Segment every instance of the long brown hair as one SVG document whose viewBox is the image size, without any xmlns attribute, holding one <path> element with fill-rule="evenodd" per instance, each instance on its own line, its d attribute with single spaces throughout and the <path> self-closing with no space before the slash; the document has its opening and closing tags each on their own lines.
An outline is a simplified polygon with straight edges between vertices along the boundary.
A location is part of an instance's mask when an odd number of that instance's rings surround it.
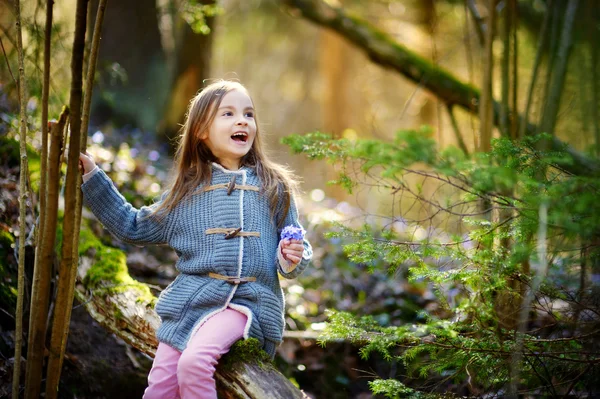
<svg viewBox="0 0 600 399">
<path fill-rule="evenodd" d="M 185 199 L 201 184 L 210 183 L 212 170 L 211 162 L 219 162 L 201 138 L 202 134 L 208 131 L 214 119 L 223 97 L 230 91 L 239 90 L 249 95 L 247 89 L 241 84 L 235 81 L 221 80 L 204 87 L 190 102 L 183 127 L 182 126 L 174 162 L 173 170 L 175 178 L 162 202 L 154 210 L 154 215 L 163 216 L 173 210 L 178 203 Z M 261 192 L 269 198 L 272 217 L 280 209 L 276 222 L 280 228 L 290 208 L 291 196 L 297 189 L 297 183 L 291 172 L 284 166 L 269 160 L 257 122 L 257 128 L 255 138 L 250 150 L 241 160 L 241 166 L 253 167 L 262 184 Z"/>
</svg>

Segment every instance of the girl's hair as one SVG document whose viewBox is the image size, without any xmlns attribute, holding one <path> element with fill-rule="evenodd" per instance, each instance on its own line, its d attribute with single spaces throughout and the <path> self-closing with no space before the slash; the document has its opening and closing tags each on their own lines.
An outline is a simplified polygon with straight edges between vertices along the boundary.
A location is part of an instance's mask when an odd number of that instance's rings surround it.
<svg viewBox="0 0 600 399">
<path fill-rule="evenodd" d="M 201 184 L 205 184 L 210 182 L 212 171 L 211 162 L 219 162 L 200 136 L 209 130 L 224 96 L 231 91 L 236 90 L 249 94 L 243 85 L 234 81 L 221 80 L 208 85 L 190 101 L 184 124 L 182 127 L 174 162 L 173 170 L 176 176 L 174 181 L 168 190 L 162 201 L 154 210 L 153 214 L 160 217 L 173 210 L 177 204 L 188 197 Z M 285 167 L 269 160 L 267 156 L 262 137 L 259 131 L 258 120 L 255 138 L 250 150 L 241 160 L 241 166 L 246 166 L 254 168 L 262 184 L 261 190 L 270 200 L 271 217 L 275 217 L 277 210 L 281 210 L 276 221 L 278 227 L 282 227 L 283 222 L 289 210 L 292 194 L 297 190 L 297 184 L 291 172 Z M 280 208 L 280 200 L 283 206 Z"/>
</svg>

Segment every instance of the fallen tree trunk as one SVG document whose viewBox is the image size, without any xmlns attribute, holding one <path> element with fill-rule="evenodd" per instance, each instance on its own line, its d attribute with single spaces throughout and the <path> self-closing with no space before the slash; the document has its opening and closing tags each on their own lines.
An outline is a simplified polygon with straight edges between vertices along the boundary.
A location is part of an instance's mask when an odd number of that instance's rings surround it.
<svg viewBox="0 0 600 399">
<path fill-rule="evenodd" d="M 124 253 L 117 249 L 104 247 L 83 224 L 80 248 L 80 258 L 75 295 L 94 319 L 105 328 L 145 354 L 154 357 L 158 341 L 154 335 L 161 321 L 154 310 L 155 297 L 151 295 L 147 286 L 132 279 L 127 272 Z M 227 399 L 299 399 L 308 397 L 273 366 L 265 352 L 259 349 L 257 341 L 250 339 L 236 344 L 229 353 L 220 360 L 215 376 L 219 397 Z"/>
</svg>

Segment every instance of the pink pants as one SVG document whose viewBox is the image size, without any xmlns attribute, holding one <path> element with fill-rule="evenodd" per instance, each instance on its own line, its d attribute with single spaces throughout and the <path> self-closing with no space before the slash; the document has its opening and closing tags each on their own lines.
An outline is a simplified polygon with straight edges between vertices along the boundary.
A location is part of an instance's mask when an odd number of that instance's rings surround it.
<svg viewBox="0 0 600 399">
<path fill-rule="evenodd" d="M 226 308 L 208 319 L 191 338 L 185 350 L 181 352 L 164 343 L 159 343 L 151 371 L 148 377 L 149 385 L 145 391 L 143 399 L 173 399 L 177 398 L 188 399 L 217 399 L 215 381 L 213 377 L 216 365 L 220 357 L 229 351 L 230 347 L 242 337 L 247 320 L 247 316 L 230 308 Z"/>
</svg>

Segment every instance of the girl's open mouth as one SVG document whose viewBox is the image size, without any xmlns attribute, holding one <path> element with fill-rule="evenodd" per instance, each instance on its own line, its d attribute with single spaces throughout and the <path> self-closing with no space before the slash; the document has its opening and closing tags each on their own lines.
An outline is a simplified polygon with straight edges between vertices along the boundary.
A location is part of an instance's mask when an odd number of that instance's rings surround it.
<svg viewBox="0 0 600 399">
<path fill-rule="evenodd" d="M 241 142 L 246 142 L 248 139 L 248 134 L 244 132 L 235 132 L 231 137 L 234 141 Z"/>
</svg>

